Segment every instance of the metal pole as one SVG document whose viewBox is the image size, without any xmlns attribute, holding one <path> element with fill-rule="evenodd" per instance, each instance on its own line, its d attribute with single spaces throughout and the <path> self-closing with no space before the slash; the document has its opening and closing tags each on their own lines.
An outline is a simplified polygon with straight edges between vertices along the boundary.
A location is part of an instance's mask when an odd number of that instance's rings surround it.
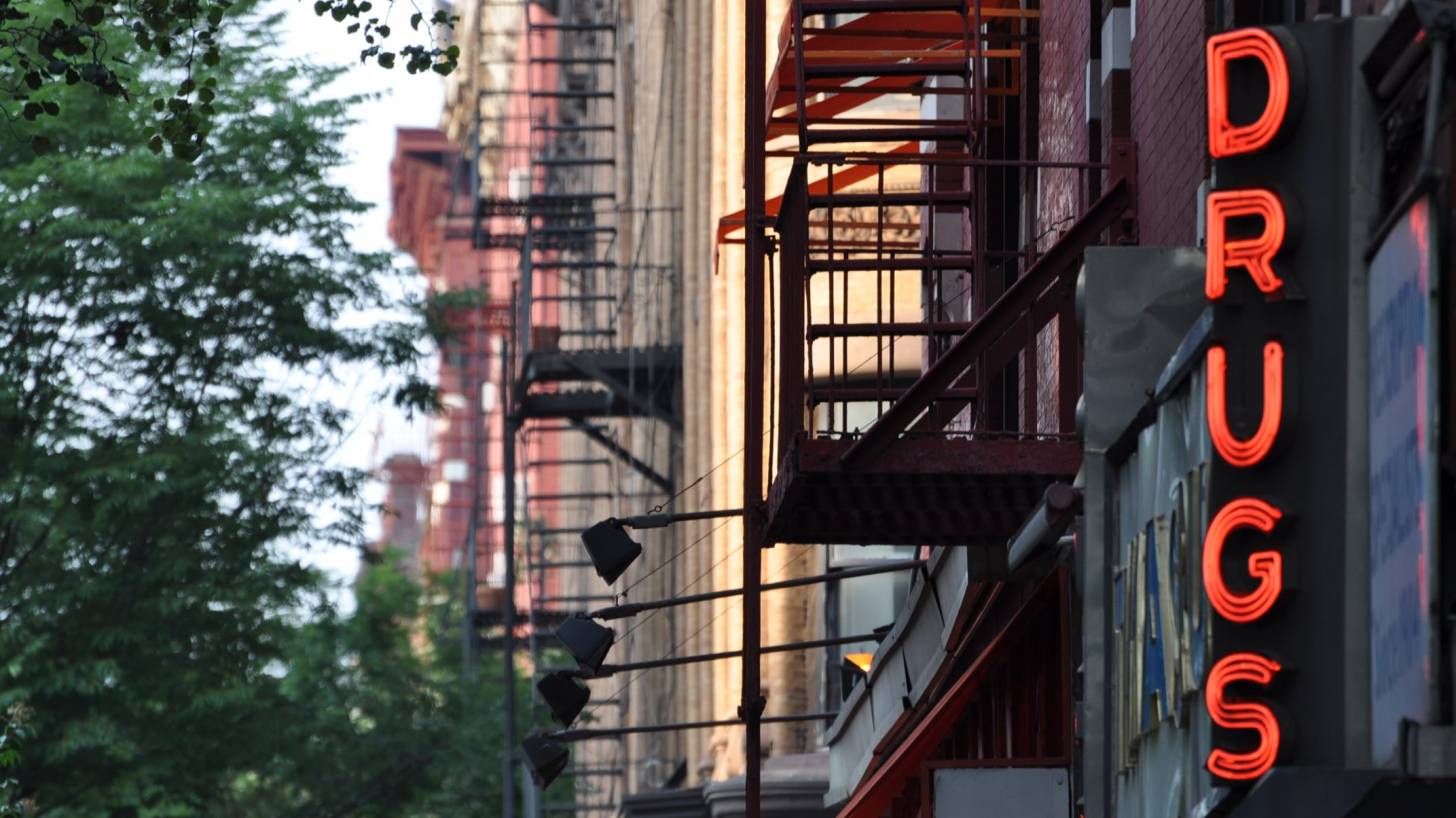
<svg viewBox="0 0 1456 818">
<path fill-rule="evenodd" d="M 475 456 L 471 517 L 467 539 L 470 556 L 466 563 L 465 625 L 463 629 L 463 678 L 472 682 L 475 673 L 478 632 L 476 620 L 478 608 L 476 593 L 478 569 L 475 557 L 477 546 L 477 534 L 482 487 L 480 483 L 482 445 L 481 422 L 484 414 L 479 395 L 484 366 L 484 350 L 479 350 L 473 364 L 477 368 L 475 392 L 473 403 Z M 472 134 L 470 179 L 472 248 L 478 245 L 482 217 L 480 184 L 482 125 L 482 118 L 477 94 Z M 481 23 L 477 17 L 472 33 L 478 37 L 481 31 Z M 482 276 L 477 275 L 477 286 L 481 285 Z M 477 332 L 475 339 L 479 343 L 479 337 Z"/>
<path fill-rule="evenodd" d="M 485 467 L 483 460 L 484 447 L 481 427 L 485 419 L 479 398 L 486 352 L 482 349 L 473 357 L 470 375 L 467 379 L 467 394 L 474 394 L 471 413 L 473 466 L 472 470 L 470 516 L 464 547 L 465 585 L 465 606 L 463 626 L 463 678 L 467 684 L 474 680 L 476 667 L 478 602 L 477 596 L 478 574 L 477 562 L 482 489 L 481 475 Z M 477 345 L 481 339 L 472 326 L 472 336 Z"/>
<path fill-rule="evenodd" d="M 502 437 L 504 485 L 503 544 L 505 566 L 503 610 L 503 651 L 504 699 L 505 771 L 502 782 L 502 818 L 515 818 L 514 767 L 515 747 L 515 673 L 514 662 L 515 640 L 515 483 L 516 436 L 517 422 L 514 416 L 513 391 L 512 343 L 501 344 L 501 365 L 503 425 Z"/>
<path fill-rule="evenodd" d="M 624 672 L 707 662 L 740 657 L 742 651 L 724 651 L 712 653 L 699 654 L 677 657 L 667 657 L 660 659 L 618 664 L 603 664 L 598 671 L 586 678 L 602 678 Z M 789 652 L 878 640 L 879 636 L 873 633 L 857 634 L 773 645 L 763 647 L 761 653 Z"/>
<path fill-rule="evenodd" d="M 612 521 L 620 525 L 636 529 L 659 528 L 675 523 L 689 521 L 741 516 L 742 512 L 741 508 L 733 509 L 711 510 L 689 512 L 649 514 L 632 516 L 621 518 L 612 518 Z"/>
<path fill-rule="evenodd" d="M 734 725 L 741 723 L 739 719 L 729 719 L 650 725 L 637 725 L 615 728 L 586 728 L 548 732 L 545 736 L 556 741 L 569 742 L 647 733 L 673 732 Z M 789 723 L 813 721 L 832 721 L 837 715 L 837 711 L 773 716 L 757 716 L 759 723 Z"/>
<path fill-rule="evenodd" d="M 607 620 L 626 618 L 644 611 L 672 607 L 737 596 L 746 592 L 746 587 L 679 596 L 668 599 L 646 601 L 602 608 L 588 613 L 591 618 Z M 770 591 L 923 567 L 929 563 L 925 560 L 902 560 L 797 578 L 759 585 L 758 592 Z"/>
<path fill-rule="evenodd" d="M 761 692 L 760 665 L 761 618 L 760 593 L 763 538 L 763 479 L 764 301 L 763 297 L 765 174 L 766 0 L 749 0 L 745 4 L 745 207 L 745 355 L 746 407 L 744 429 L 744 468 L 743 625 L 742 702 L 739 715 L 745 725 L 746 754 L 745 783 L 745 818 L 761 818 L 761 723 L 766 701 Z"/>
</svg>

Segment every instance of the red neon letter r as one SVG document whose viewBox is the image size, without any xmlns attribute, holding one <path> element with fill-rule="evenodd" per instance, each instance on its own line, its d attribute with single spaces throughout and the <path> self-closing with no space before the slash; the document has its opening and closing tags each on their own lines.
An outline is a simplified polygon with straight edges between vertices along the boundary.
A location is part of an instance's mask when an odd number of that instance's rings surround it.
<svg viewBox="0 0 1456 818">
<path fill-rule="evenodd" d="M 1218 301 L 1226 292 L 1229 267 L 1242 267 L 1247 271 L 1258 289 L 1267 295 L 1278 294 L 1284 283 L 1273 270 L 1272 261 L 1282 247 L 1286 233 L 1286 215 L 1282 202 L 1272 191 L 1265 189 L 1236 189 L 1209 193 L 1206 202 L 1207 217 L 1206 226 L 1207 259 L 1205 294 L 1210 301 Z M 1263 232 L 1255 238 L 1228 239 L 1227 226 L 1230 220 L 1243 217 L 1259 217 L 1263 223 Z"/>
</svg>

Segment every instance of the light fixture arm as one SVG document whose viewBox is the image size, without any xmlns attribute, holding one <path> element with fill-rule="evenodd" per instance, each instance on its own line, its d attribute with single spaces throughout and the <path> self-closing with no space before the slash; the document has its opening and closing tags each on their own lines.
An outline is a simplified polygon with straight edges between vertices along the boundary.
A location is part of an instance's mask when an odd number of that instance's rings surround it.
<svg viewBox="0 0 1456 818">
<path fill-rule="evenodd" d="M 615 524 L 635 529 L 658 528 L 680 522 L 741 516 L 743 512 L 742 508 L 672 513 L 657 513 L 609 519 Z"/>
<path fill-rule="evenodd" d="M 627 735 L 650 733 L 671 732 L 743 724 L 742 719 L 725 719 L 704 721 L 630 726 L 611 728 L 586 728 L 556 731 L 545 733 L 543 737 L 560 742 L 571 742 L 603 738 L 614 738 Z M 831 721 L 837 716 L 837 712 L 820 712 L 761 717 L 762 723 L 781 723 L 823 721 Z"/>
<path fill-rule="evenodd" d="M 740 657 L 742 652 L 738 650 L 709 653 L 617 664 L 603 664 L 595 674 L 583 670 L 576 673 L 580 678 L 604 678 L 618 673 L 715 661 Z M 761 649 L 762 653 L 787 652 L 863 642 L 879 641 L 885 634 L 867 633 L 765 646 Z"/>
<path fill-rule="evenodd" d="M 743 591 L 742 587 L 704 593 L 680 596 L 668 599 L 629 603 L 597 609 L 588 614 L 591 618 L 605 620 L 628 618 L 645 611 L 739 596 Z M 883 564 L 846 569 L 823 574 L 763 584 L 760 590 L 767 591 L 824 583 L 837 580 L 914 569 L 927 565 L 929 561 L 916 559 L 887 562 Z"/>
</svg>

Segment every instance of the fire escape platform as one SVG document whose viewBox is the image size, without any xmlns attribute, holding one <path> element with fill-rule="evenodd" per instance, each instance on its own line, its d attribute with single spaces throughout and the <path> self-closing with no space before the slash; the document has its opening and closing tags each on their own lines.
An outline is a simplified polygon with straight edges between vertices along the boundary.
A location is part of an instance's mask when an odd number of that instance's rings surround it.
<svg viewBox="0 0 1456 818">
<path fill-rule="evenodd" d="M 839 460 L 854 441 L 845 439 L 799 437 L 783 457 L 768 496 L 768 537 L 771 542 L 802 544 L 873 544 L 993 546 L 1002 548 L 1041 499 L 1046 488 L 1054 481 L 1071 481 L 1081 464 L 1082 445 L 1073 439 L 1035 440 L 1004 438 L 905 438 L 863 468 L 846 469 Z"/>
<path fill-rule="evenodd" d="M 584 420 L 605 417 L 656 417 L 677 430 L 681 430 L 681 421 L 674 404 L 682 357 L 681 346 L 658 346 L 654 347 L 571 350 L 537 350 L 528 354 L 524 362 L 522 384 L 524 388 L 517 404 L 524 418 Z"/>
<path fill-rule="evenodd" d="M 523 380 L 536 383 L 554 383 L 598 380 L 597 371 L 623 383 L 631 381 L 646 382 L 674 376 L 681 366 L 682 350 L 681 346 L 654 346 L 650 347 L 577 350 L 534 350 L 530 352 L 524 365 Z"/>
</svg>

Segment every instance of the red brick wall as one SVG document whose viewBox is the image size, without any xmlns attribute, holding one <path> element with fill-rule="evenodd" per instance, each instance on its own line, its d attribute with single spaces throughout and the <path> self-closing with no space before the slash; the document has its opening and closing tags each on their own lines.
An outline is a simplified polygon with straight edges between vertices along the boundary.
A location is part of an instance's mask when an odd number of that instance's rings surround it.
<svg viewBox="0 0 1456 818">
<path fill-rule="evenodd" d="M 1040 32 L 1041 57 L 1038 96 L 1040 126 L 1039 141 L 1040 158 L 1047 161 L 1084 161 L 1088 159 L 1085 74 L 1090 38 L 1088 0 L 1055 0 L 1042 4 Z M 1039 223 L 1042 230 L 1078 213 L 1076 179 L 1072 173 L 1064 171 L 1043 171 L 1039 183 Z M 1056 238 L 1053 233 L 1042 240 L 1043 247 Z"/>
<path fill-rule="evenodd" d="M 1206 38 L 1205 0 L 1164 0 L 1150 3 L 1145 0 L 1137 6 L 1136 34 L 1131 47 L 1132 133 L 1138 148 L 1138 203 L 1140 243 L 1147 245 L 1193 245 L 1196 240 L 1196 195 L 1205 174 L 1205 143 L 1204 42 Z"/>
</svg>

